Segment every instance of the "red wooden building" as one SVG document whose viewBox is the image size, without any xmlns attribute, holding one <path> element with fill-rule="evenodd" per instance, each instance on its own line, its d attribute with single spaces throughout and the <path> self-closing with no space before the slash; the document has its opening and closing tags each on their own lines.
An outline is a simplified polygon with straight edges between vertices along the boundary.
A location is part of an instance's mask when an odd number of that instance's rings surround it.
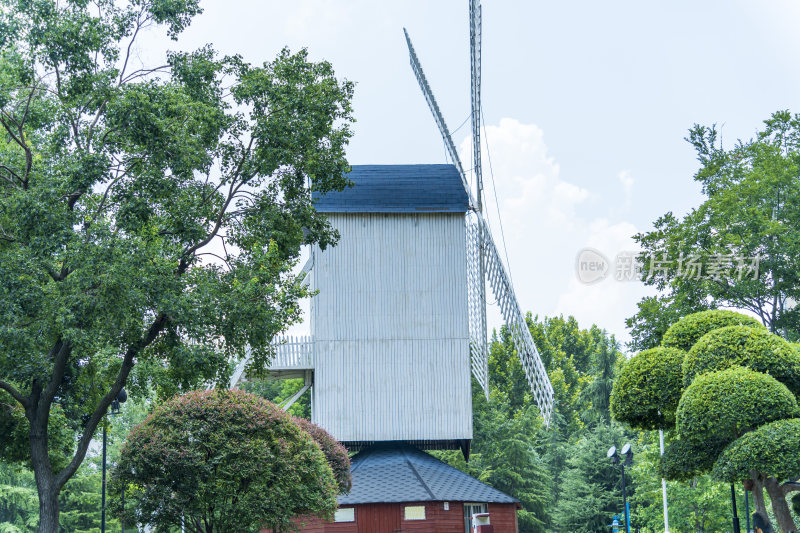
<svg viewBox="0 0 800 533">
<path fill-rule="evenodd" d="M 339 497 L 339 508 L 334 522 L 325 522 L 315 519 L 305 521 L 302 531 L 307 533 L 468 533 L 471 514 L 487 513 L 494 533 L 518 533 L 516 511 L 521 507 L 517 500 L 440 461 L 415 447 L 405 444 L 382 443 L 369 447 L 352 458 L 353 487 L 350 493 Z"/>
</svg>

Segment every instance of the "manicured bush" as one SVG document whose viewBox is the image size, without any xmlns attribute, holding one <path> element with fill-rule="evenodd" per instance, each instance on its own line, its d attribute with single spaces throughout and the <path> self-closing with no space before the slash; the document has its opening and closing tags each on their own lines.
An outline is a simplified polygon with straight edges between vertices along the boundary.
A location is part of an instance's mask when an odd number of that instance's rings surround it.
<svg viewBox="0 0 800 533">
<path fill-rule="evenodd" d="M 669 480 L 685 481 L 710 470 L 713 466 L 717 455 L 724 447 L 718 444 L 712 445 L 707 443 L 702 445 L 693 444 L 686 440 L 679 439 L 668 443 L 665 448 L 664 454 L 659 461 L 659 471 L 662 477 Z"/>
<path fill-rule="evenodd" d="M 267 527 L 274 530 L 291 531 L 299 527 L 296 517 L 314 515 L 331 520 L 336 507 L 337 484 L 320 446 L 286 413 L 263 398 L 238 390 L 195 391 L 175 397 L 158 407 L 144 422 L 133 429 L 125 442 L 113 478 L 113 488 L 118 494 L 124 486 L 126 521 L 150 524 L 166 531 L 181 527 L 182 520 L 191 531 L 221 531 L 233 533 L 247 533 Z"/>
<path fill-rule="evenodd" d="M 722 327 L 737 325 L 766 329 L 761 322 L 754 318 L 737 312 L 725 310 L 708 310 L 691 314 L 683 317 L 666 331 L 662 339 L 662 346 L 667 347 L 677 348 L 688 352 L 696 342 L 707 333 Z"/>
<path fill-rule="evenodd" d="M 695 446 L 703 446 L 716 449 L 719 445 L 726 445 L 748 432 L 772 421 L 798 416 L 798 405 L 794 395 L 782 384 L 768 375 L 740 367 L 699 375 L 683 393 L 676 414 L 676 426 L 681 439 Z"/>
<path fill-rule="evenodd" d="M 635 428 L 649 430 L 672 427 L 675 423 L 675 414 L 682 392 L 682 363 L 685 355 L 684 351 L 673 348 L 657 347 L 637 354 L 627 361 L 615 382 L 610 398 L 610 409 L 613 417 L 617 420 L 626 423 Z"/>
<path fill-rule="evenodd" d="M 344 446 L 324 429 L 306 419 L 297 417 L 293 419 L 297 424 L 311 436 L 320 447 L 323 452 L 336 480 L 340 493 L 348 493 L 352 487 L 352 476 L 350 470 L 350 461 L 348 453 Z"/>
<path fill-rule="evenodd" d="M 730 326 L 711 331 L 698 340 L 684 359 L 683 368 L 683 384 L 687 387 L 698 374 L 726 369 L 735 366 L 741 366 L 756 371 L 769 374 L 785 385 L 796 395 L 800 394 L 800 356 L 787 341 L 776 335 L 769 333 L 766 329 L 743 326 Z"/>
<path fill-rule="evenodd" d="M 712 476 L 721 481 L 733 482 L 750 478 L 752 469 L 780 480 L 795 479 L 800 477 L 800 419 L 794 418 L 775 421 L 764 425 L 753 431 L 744 435 L 726 447 L 717 460 L 712 471 Z"/>
</svg>

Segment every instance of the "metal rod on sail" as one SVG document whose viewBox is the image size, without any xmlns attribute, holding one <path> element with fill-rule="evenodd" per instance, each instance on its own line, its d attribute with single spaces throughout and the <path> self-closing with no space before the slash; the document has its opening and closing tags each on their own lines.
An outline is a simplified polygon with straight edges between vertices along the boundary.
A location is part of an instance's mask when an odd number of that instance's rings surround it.
<svg viewBox="0 0 800 533">
<path fill-rule="evenodd" d="M 477 206 L 478 211 L 483 212 L 482 194 L 483 188 L 481 156 L 481 138 L 480 131 L 481 109 L 481 7 L 478 0 L 470 0 L 470 55 L 471 77 L 471 117 L 473 140 L 473 173 L 475 177 Z"/>
<path fill-rule="evenodd" d="M 472 169 L 475 178 L 476 206 L 478 212 L 482 214 L 483 208 L 482 196 L 483 190 L 480 125 L 481 115 L 481 7 L 478 0 L 470 0 L 469 8 L 470 20 L 470 57 L 471 79 L 471 113 L 472 135 L 473 161 Z M 478 224 L 478 243 L 480 250 L 478 261 L 479 265 L 478 289 L 481 306 L 478 329 L 478 334 L 481 342 L 479 362 L 487 378 L 484 388 L 484 392 L 488 401 L 489 396 L 488 377 L 488 355 L 487 336 L 485 268 L 484 247 L 485 236 L 483 225 Z"/>
<path fill-rule="evenodd" d="M 461 176 L 463 184 L 469 196 L 470 206 L 474 207 L 476 206 L 460 159 L 450 133 L 428 83 L 407 31 L 404 27 L 404 32 L 409 52 L 411 66 L 433 115 L 438 128 L 442 136 L 449 154 Z"/>
</svg>

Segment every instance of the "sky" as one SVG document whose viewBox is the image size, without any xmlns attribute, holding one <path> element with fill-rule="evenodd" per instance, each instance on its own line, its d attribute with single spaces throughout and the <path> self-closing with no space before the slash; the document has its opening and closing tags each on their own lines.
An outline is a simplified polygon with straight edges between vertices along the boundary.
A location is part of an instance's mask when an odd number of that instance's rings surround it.
<svg viewBox="0 0 800 533">
<path fill-rule="evenodd" d="M 692 124 L 718 125 L 724 146 L 752 137 L 772 111 L 787 109 L 800 113 L 800 4 L 789 0 L 737 1 L 537 1 L 483 0 L 482 99 L 485 127 L 483 169 L 490 222 L 498 248 L 505 249 L 520 308 L 539 316 L 574 315 L 583 328 L 597 323 L 625 343 L 629 338 L 624 319 L 636 313 L 636 302 L 651 291 L 637 280 L 616 281 L 612 267 L 607 278 L 588 285 L 577 278 L 576 257 L 588 247 L 611 261 L 619 254 L 636 250 L 632 235 L 651 229 L 654 219 L 670 211 L 681 216 L 703 200 L 699 187 L 691 178 L 699 167 L 692 147 L 684 139 Z M 443 143 L 409 65 L 402 28 L 407 28 L 437 101 L 466 163 L 471 152 L 469 122 L 458 128 L 470 114 L 468 1 L 266 0 L 202 0 L 204 11 L 176 43 L 148 34 L 137 52 L 144 61 L 167 48 L 188 50 L 210 43 L 223 54 L 239 53 L 252 64 L 272 60 L 283 47 L 308 48 L 312 60 L 329 60 L 338 75 L 355 82 L 355 134 L 347 151 L 350 164 L 448 163 Z M 490 310 L 490 326 L 500 324 L 496 308 Z"/>
</svg>

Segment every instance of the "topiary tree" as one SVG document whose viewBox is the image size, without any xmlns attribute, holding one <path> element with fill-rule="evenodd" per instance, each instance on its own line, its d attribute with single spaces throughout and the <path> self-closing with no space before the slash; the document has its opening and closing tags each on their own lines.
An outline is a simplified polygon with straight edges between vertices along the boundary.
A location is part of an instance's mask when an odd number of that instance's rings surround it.
<svg viewBox="0 0 800 533">
<path fill-rule="evenodd" d="M 299 528 L 295 517 L 312 515 L 331 520 L 336 507 L 337 483 L 320 447 L 289 415 L 264 399 L 239 390 L 211 390 L 194 392 L 175 397 L 160 406 L 142 423 L 132 430 L 122 449 L 119 463 L 113 473 L 112 488 L 117 492 L 125 488 L 126 520 L 153 526 L 160 530 L 180 527 L 182 520 L 192 531 L 207 533 L 222 531 L 248 533 L 266 527 L 284 532 Z"/>
<path fill-rule="evenodd" d="M 683 392 L 676 414 L 676 426 L 681 438 L 698 447 L 725 446 L 746 433 L 767 423 L 799 415 L 797 401 L 787 387 L 768 375 L 739 367 L 701 375 Z"/>
<path fill-rule="evenodd" d="M 789 492 L 800 490 L 800 486 L 795 482 L 782 482 L 778 480 L 794 480 L 800 473 L 800 419 L 794 418 L 771 422 L 741 437 L 726 447 L 715 463 L 712 473 L 715 478 L 732 482 L 752 479 L 757 490 L 753 490 L 757 508 L 765 507 L 760 486 L 766 489 L 772 503 L 772 508 L 780 527 L 785 530 L 794 526 L 786 497 Z M 793 501 L 797 499 L 799 495 L 795 495 Z"/>
<path fill-rule="evenodd" d="M 676 415 L 676 428 L 680 438 L 669 445 L 661 462 L 661 473 L 668 479 L 687 479 L 697 474 L 710 471 L 715 479 L 722 481 L 746 480 L 752 489 L 757 510 L 768 517 L 762 491 L 767 489 L 779 525 L 784 532 L 796 531 L 785 497 L 789 492 L 800 489 L 800 485 L 784 482 L 800 475 L 800 463 L 786 442 L 799 437 L 794 424 L 777 424 L 800 416 L 796 398 L 785 386 L 769 375 L 739 367 L 698 376 L 683 393 Z"/>
<path fill-rule="evenodd" d="M 766 329 L 743 326 L 728 326 L 711 331 L 699 339 L 685 357 L 683 364 L 683 384 L 687 387 L 698 374 L 724 369 L 736 365 L 744 366 L 753 370 L 769 374 L 785 385 L 796 395 L 800 395 L 800 356 L 787 341 L 776 335 L 769 333 Z"/>
<path fill-rule="evenodd" d="M 320 447 L 334 475 L 340 493 L 348 493 L 352 487 L 352 477 L 350 469 L 350 462 L 349 455 L 344 446 L 324 429 L 306 419 L 297 417 L 293 420 L 313 438 Z"/>
<path fill-rule="evenodd" d="M 688 352 L 696 342 L 707 333 L 716 329 L 728 326 L 740 325 L 749 327 L 766 329 L 761 322 L 754 318 L 734 311 L 714 309 L 690 314 L 683 317 L 671 326 L 665 333 L 662 339 L 662 346 L 667 347 L 677 348 Z"/>
<path fill-rule="evenodd" d="M 762 491 L 767 488 L 780 528 L 785 532 L 794 531 L 795 527 L 786 502 L 787 493 L 800 489 L 800 485 L 786 482 L 791 478 L 800 477 L 800 468 L 795 468 L 792 448 L 785 444 L 796 436 L 794 424 L 776 424 L 800 416 L 796 396 L 800 390 L 800 358 L 796 349 L 782 338 L 770 333 L 754 319 L 728 311 L 706 311 L 685 317 L 669 328 L 664 337 L 664 345 L 686 348 L 679 379 L 675 367 L 675 356 L 662 352 L 639 354 L 631 359 L 627 377 L 618 380 L 612 393 L 612 412 L 617 419 L 641 428 L 655 428 L 657 422 L 666 422 L 653 407 L 659 405 L 668 410 L 676 396 L 680 398 L 675 414 L 675 432 L 658 467 L 667 479 L 684 480 L 709 471 L 719 481 L 746 480 L 746 486 L 752 487 L 758 511 L 768 517 Z M 770 459 L 755 455 L 753 442 L 757 441 L 759 449 L 770 450 Z M 660 353 L 666 361 L 657 360 Z"/>
<path fill-rule="evenodd" d="M 610 408 L 612 415 L 616 420 L 624 422 L 635 428 L 648 430 L 665 429 L 675 425 L 675 413 L 681 396 L 682 372 L 681 367 L 685 354 L 681 349 L 658 347 L 638 353 L 626 362 L 614 384 L 610 399 Z"/>
</svg>

